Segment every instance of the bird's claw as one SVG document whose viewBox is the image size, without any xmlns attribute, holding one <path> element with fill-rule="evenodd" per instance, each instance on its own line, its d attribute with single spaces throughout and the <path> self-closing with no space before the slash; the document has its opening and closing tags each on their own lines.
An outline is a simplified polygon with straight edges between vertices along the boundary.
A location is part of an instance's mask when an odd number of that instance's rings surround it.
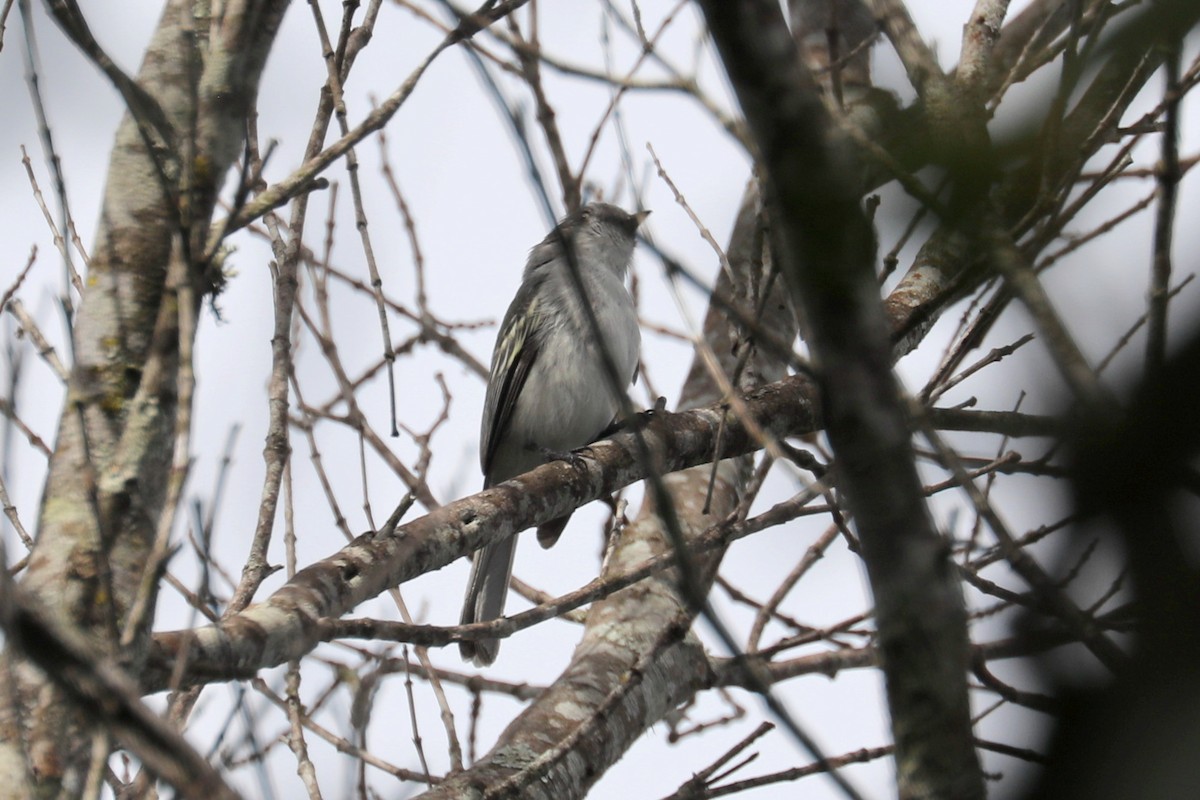
<svg viewBox="0 0 1200 800">
<path fill-rule="evenodd" d="M 547 448 L 539 448 L 539 451 L 547 463 L 554 461 L 566 461 L 572 468 L 579 469 L 586 469 L 585 459 L 581 452 L 589 449 L 586 446 L 575 451 L 560 451 Z"/>
<path fill-rule="evenodd" d="M 644 430 L 655 417 L 666 412 L 666 400 L 665 396 L 658 396 L 653 407 L 636 413 L 629 417 L 613 421 L 597 438 L 598 440 L 607 438 L 619 432 L 633 430 Z"/>
</svg>

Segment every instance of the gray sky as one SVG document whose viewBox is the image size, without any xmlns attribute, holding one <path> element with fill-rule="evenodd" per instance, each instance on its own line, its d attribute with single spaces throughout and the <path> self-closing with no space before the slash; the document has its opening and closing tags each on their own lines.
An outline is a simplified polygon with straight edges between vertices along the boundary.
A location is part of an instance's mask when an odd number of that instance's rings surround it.
<svg viewBox="0 0 1200 800">
<path fill-rule="evenodd" d="M 504 127 L 462 52 L 450 51 L 438 60 L 386 130 L 389 159 L 417 221 L 432 308 L 445 321 L 498 321 L 516 287 L 526 252 L 548 229 Z M 206 310 L 199 338 L 195 465 L 189 493 L 207 498 L 230 425 L 243 426 L 216 530 L 216 547 L 226 564 L 241 564 L 261 490 L 266 407 L 263 390 L 271 351 L 270 251 L 262 238 L 241 234 L 228 261 L 237 272 L 219 301 L 222 321 Z M 687 97 L 663 93 L 626 96 L 620 111 L 655 239 L 703 276 L 715 274 L 717 259 L 663 182 L 655 178 L 645 145 L 651 143 L 692 208 L 724 246 L 748 174 L 748 160 L 737 144 Z M 25 80 L 19 16 L 13 11 L 0 55 L 0 106 L 11 110 L 0 132 L 0 286 L 8 286 L 36 244 L 38 263 L 19 294 L 62 353 L 68 352 L 52 297 L 62 288 L 61 262 L 29 188 L 18 146 L 24 145 L 57 222 L 56 203 Z M 84 244 L 92 243 L 112 135 L 122 111 L 114 91 L 36 10 L 41 84 L 56 147 L 64 162 L 71 208 Z M 1045 282 L 1090 358 L 1099 359 L 1145 306 L 1152 215 L 1145 214 L 1052 272 Z M 442 397 L 434 376 L 441 374 L 453 397 L 452 422 L 438 433 L 430 486 L 441 502 L 475 492 L 479 483 L 476 449 L 483 384 L 459 365 L 428 348 L 396 369 L 401 418 L 420 430 L 440 413 Z M 259 137 L 279 141 L 266 175 L 276 181 L 297 167 L 325 71 L 306 4 L 290 8 L 259 95 Z M 879 675 L 863 671 L 789 682 L 779 688 L 788 705 L 830 754 L 887 742 Z M 761 716 L 756 699 L 738 694 L 750 719 L 669 746 L 658 727 L 603 779 L 593 796 L 664 796 L 755 726 Z M 440 36 L 401 8 L 387 6 L 346 90 L 351 125 L 397 87 Z M 379 146 L 374 138 L 359 148 L 372 240 L 388 295 L 411 304 L 416 289 L 411 254 L 399 215 L 378 174 Z M 543 553 L 528 536 L 518 551 L 516 575 L 556 595 L 595 576 L 602 507 L 575 518 L 562 545 Z M 947 405 L 976 395 L 982 408 L 1010 408 L 1021 388 L 1037 388 L 1025 410 L 1050 410 L 1052 367 L 1037 342 L 1021 358 L 1001 364 L 947 396 Z M 866 588 L 857 561 L 843 549 L 831 553 L 793 599 L 811 625 L 833 624 L 864 607 Z M 738 544 L 723 573 L 742 587 L 774 587 L 823 524 L 784 526 Z M 505 644 L 494 676 L 547 683 L 565 666 L 574 640 L 558 622 L 523 632 Z M 300 563 L 326 556 L 343 544 L 309 463 L 308 448 L 300 435 L 293 437 Z M 158 3 L 132 0 L 118 13 L 95 1 L 81 3 L 99 41 L 125 70 L 134 72 L 158 14 Z M 605 87 L 547 73 L 547 86 L 574 164 L 578 164 L 610 96 Z M 544 6 L 541 36 L 551 50 L 576 63 L 603 65 L 594 5 Z M 335 334 L 350 373 L 354 376 L 380 358 L 380 335 L 372 302 L 340 290 L 333 306 Z M 330 426 L 319 431 L 320 450 L 353 531 L 365 530 L 357 441 Z M 456 622 L 467 564 L 461 562 L 403 587 L 410 610 L 425 622 Z M 62 390 L 30 352 L 20 400 L 21 418 L 47 442 L 52 442 Z M 970 1 L 915 0 L 908 5 L 946 66 L 953 65 Z M 652 385 L 673 403 L 690 359 L 690 347 L 647 330 L 644 359 Z M 387 710 L 372 728 L 372 748 L 399 765 L 414 766 L 401 682 L 392 681 Z M 44 460 L 17 438 L 7 481 L 26 527 L 34 528 Z M 635 265 L 646 319 L 681 331 L 686 325 L 655 261 L 642 253 Z M 343 164 L 326 173 L 340 184 L 333 262 L 367 280 Z M 587 178 L 628 208 L 617 138 L 610 124 L 603 128 Z M 1180 278 L 1194 270 L 1200 194 L 1186 182 L 1180 205 L 1176 268 Z M 953 312 L 899 371 L 913 390 L 923 386 L 958 319 Z M 311 340 L 297 356 L 308 401 L 330 399 L 336 387 Z M 778 731 L 760 741 L 761 757 L 742 777 L 807 761 Z M 385 517 L 403 489 L 377 459 L 370 460 L 367 483 L 377 521 Z M 432 768 L 445 770 L 441 733 L 430 694 L 419 686 L 417 704 Z M 1005 503 L 1017 530 L 1055 516 L 1045 506 L 1063 502 L 1038 490 L 1027 502 Z M 882 192 L 883 247 L 889 249 L 910 208 L 891 186 Z M 697 26 L 692 8 L 663 46 L 681 65 L 691 64 Z M 1002 711 L 983 725 L 984 736 L 1007 741 L 1022 737 L 1030 716 Z M 876 797 L 892 782 L 888 761 L 850 769 L 854 782 Z M 480 742 L 486 750 L 517 706 L 492 699 L 481 723 Z M 314 194 L 305 241 L 320 250 L 330 192 Z M 221 719 L 229 690 L 215 686 L 198 709 L 194 730 Z M 359 400 L 383 430 L 387 412 L 386 386 L 376 379 Z M 728 110 L 733 106 L 705 47 L 701 76 L 710 96 Z M 1030 328 L 1016 309 L 990 337 L 988 347 L 1010 342 Z M 903 78 L 887 46 L 878 46 L 879 83 L 901 90 Z M 491 325 L 460 337 L 478 359 L 487 362 L 495 333 Z M 187 608 L 169 594 L 156 623 L 161 629 L 187 625 Z M 943 494 L 934 506 L 939 524 L 962 524 L 962 498 Z M 275 753 L 276 789 L 285 797 L 296 787 L 290 757 Z M 1131 201 L 1114 191 L 1087 214 L 1092 225 Z M 1189 288 L 1173 309 L 1178 324 L 1195 319 L 1198 292 Z M 1044 98 L 1049 87 L 1035 84 L 1014 89 L 1009 102 L 1016 107 Z M 777 472 L 761 506 L 795 492 L 795 481 Z M 707 692 L 694 716 L 702 720 L 730 713 L 721 699 Z M 1195 102 L 1187 108 L 1182 153 L 1196 152 Z M 739 626 L 751 617 L 716 590 L 719 609 Z M 804 781 L 805 797 L 837 797 L 823 778 Z M 702 319 L 704 298 L 684 288 L 685 306 L 693 319 Z M 1004 105 L 994 128 L 998 136 L 1013 129 L 1017 115 Z M 637 53 L 621 38 L 614 63 L 623 72 Z M 1017 762 L 985 754 L 987 769 L 1017 773 Z M 462 670 L 454 648 L 432 653 L 435 663 Z M 1141 350 L 1135 347 L 1113 367 L 1119 373 L 1135 369 Z M 396 617 L 383 600 L 368 603 L 357 613 Z M 467 694 L 451 693 L 462 726 L 469 715 Z M 1157 142 L 1151 136 L 1134 157 L 1153 164 Z M 1019 498 L 1031 485 L 1015 479 L 997 488 Z M 392 443 L 406 462 L 416 453 L 410 438 Z M 341 2 L 321 3 L 330 26 L 340 17 Z M 404 337 L 413 327 L 393 317 L 393 337 Z M 175 566 L 185 582 L 195 572 L 182 556 Z M 648 2 L 647 19 L 658 19 L 667 3 Z M 509 96 L 527 102 L 518 85 L 505 83 Z M 349 661 L 344 649 L 324 648 L 327 655 Z M 746 798 L 781 796 L 774 786 Z M 263 587 L 262 597 L 284 579 L 278 574 Z M 282 562 L 282 536 L 271 555 Z M 632 513 L 641 490 L 630 491 Z M 634 400 L 647 400 L 642 382 Z"/>
</svg>

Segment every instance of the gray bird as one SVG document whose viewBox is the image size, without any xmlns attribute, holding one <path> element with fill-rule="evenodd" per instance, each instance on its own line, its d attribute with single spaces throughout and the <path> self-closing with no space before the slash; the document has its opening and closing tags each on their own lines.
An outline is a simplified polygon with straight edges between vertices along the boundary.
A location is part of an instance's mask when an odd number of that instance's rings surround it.
<svg viewBox="0 0 1200 800">
<path fill-rule="evenodd" d="M 604 345 L 626 386 L 634 380 L 639 360 L 640 334 L 635 309 L 625 281 L 635 244 L 636 229 L 650 212 L 630 214 L 611 204 L 593 203 L 566 217 L 530 254 L 519 288 L 504 317 L 493 355 L 482 422 L 480 454 L 485 489 L 528 471 L 559 455 L 589 444 L 614 421 L 621 405 L 605 372 L 601 354 L 570 274 L 572 259 L 580 275 Z M 516 535 L 475 552 L 461 619 L 462 624 L 490 621 L 502 615 L 511 575 Z M 461 656 L 481 666 L 494 662 L 500 645 L 497 639 L 460 642 Z M 570 518 L 569 514 L 538 527 L 537 538 L 543 548 L 555 544 Z"/>
</svg>

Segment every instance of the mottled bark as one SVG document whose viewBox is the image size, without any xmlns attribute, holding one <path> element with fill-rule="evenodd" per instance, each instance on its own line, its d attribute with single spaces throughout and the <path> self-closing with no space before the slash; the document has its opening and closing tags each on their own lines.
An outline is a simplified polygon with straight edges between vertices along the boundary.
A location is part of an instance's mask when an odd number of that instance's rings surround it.
<svg viewBox="0 0 1200 800">
<path fill-rule="evenodd" d="M 53 618 L 82 632 L 90 646 L 135 668 L 144 656 L 157 577 L 145 571 L 164 506 L 176 431 L 181 338 L 194 335 L 194 326 L 180 325 L 181 311 L 195 313 L 209 277 L 202 249 L 221 181 L 241 151 L 247 114 L 253 106 L 263 65 L 287 1 L 225 3 L 220 20 L 207 17 L 207 5 L 178 0 L 167 4 L 135 81 L 158 111 L 125 115 L 115 138 L 92 258 L 74 328 L 74 362 L 43 497 L 37 536 L 22 588 Z M 90 736 L 83 721 L 39 673 L 10 650 L 4 657 L 20 681 L 20 709 L 0 698 L 0 777 L 13 796 L 77 793 L 89 762 Z M 151 612 L 132 621 L 127 614 L 139 593 Z"/>
</svg>

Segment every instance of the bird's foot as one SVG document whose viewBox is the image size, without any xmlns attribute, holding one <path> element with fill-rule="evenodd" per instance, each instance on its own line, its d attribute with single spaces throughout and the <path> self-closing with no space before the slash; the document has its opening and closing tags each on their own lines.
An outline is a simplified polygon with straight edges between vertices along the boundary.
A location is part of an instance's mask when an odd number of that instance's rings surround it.
<svg viewBox="0 0 1200 800">
<path fill-rule="evenodd" d="M 597 440 L 604 439 L 623 431 L 644 430 L 655 417 L 666 412 L 666 398 L 660 395 L 652 408 L 637 412 L 630 417 L 615 420 L 598 436 Z"/>
<path fill-rule="evenodd" d="M 568 463 L 572 468 L 579 469 L 586 469 L 585 459 L 581 451 L 587 451 L 588 447 L 583 447 L 576 451 L 561 451 L 543 447 L 537 447 L 538 451 L 547 463 L 554 461 L 563 461 Z"/>
</svg>

